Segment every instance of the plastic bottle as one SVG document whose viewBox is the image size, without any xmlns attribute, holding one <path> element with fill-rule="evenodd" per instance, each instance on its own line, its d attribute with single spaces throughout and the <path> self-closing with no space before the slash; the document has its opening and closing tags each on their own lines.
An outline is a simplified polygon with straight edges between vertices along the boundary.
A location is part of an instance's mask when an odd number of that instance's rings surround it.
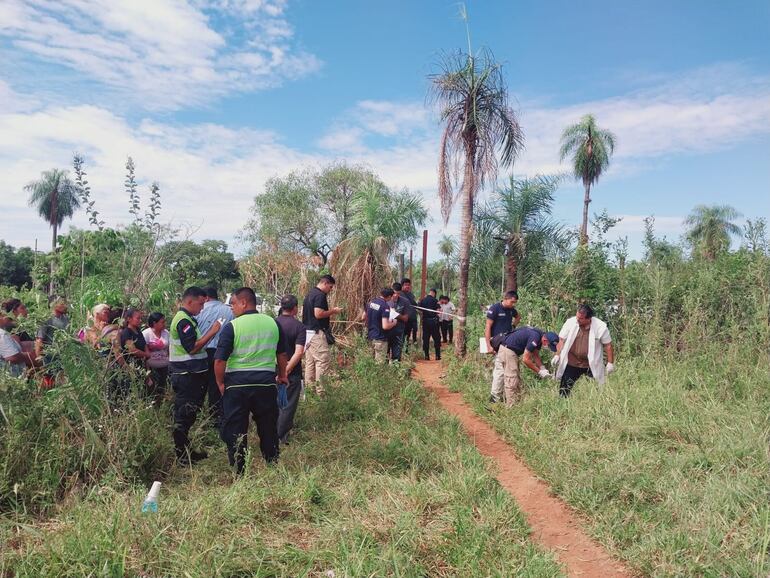
<svg viewBox="0 0 770 578">
<path fill-rule="evenodd" d="M 142 505 L 141 511 L 144 513 L 150 512 L 151 513 L 157 513 L 158 509 L 158 500 L 161 482 L 157 481 L 154 481 Z"/>
</svg>

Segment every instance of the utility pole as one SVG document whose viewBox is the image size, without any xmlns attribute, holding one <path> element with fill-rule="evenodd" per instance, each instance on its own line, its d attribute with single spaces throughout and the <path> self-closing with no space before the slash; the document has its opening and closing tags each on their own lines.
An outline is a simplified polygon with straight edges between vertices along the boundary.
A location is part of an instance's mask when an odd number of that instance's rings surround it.
<svg viewBox="0 0 770 578">
<path fill-rule="evenodd" d="M 421 284 L 421 298 L 425 296 L 427 292 L 427 258 L 428 230 L 423 230 L 423 240 L 422 261 Z"/>
<path fill-rule="evenodd" d="M 404 277 L 405 267 L 404 256 L 405 258 L 404 253 L 400 253 L 398 261 L 399 261 L 399 277 L 398 281 L 400 282 Z"/>
</svg>

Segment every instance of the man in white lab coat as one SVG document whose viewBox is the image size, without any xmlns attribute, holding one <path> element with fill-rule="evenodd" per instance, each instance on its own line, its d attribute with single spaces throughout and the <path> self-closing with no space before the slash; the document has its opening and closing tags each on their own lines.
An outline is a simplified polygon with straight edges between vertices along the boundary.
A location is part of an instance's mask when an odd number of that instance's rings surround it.
<svg viewBox="0 0 770 578">
<path fill-rule="evenodd" d="M 578 307 L 576 315 L 565 322 L 559 334 L 560 338 L 556 353 L 551 362 L 556 369 L 555 378 L 560 380 L 559 392 L 562 397 L 568 397 L 575 382 L 581 377 L 586 375 L 595 379 L 599 384 L 603 384 L 607 374 L 614 372 L 614 353 L 609 330 L 606 323 L 595 317 L 593 309 L 588 304 L 583 304 Z M 604 363 L 604 354 L 607 360 L 606 369 Z"/>
</svg>

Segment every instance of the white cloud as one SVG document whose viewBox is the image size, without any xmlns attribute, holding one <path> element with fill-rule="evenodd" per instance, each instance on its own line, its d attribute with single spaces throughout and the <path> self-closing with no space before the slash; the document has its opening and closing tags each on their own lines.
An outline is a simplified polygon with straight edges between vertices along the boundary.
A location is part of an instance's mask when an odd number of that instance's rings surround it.
<svg viewBox="0 0 770 578">
<path fill-rule="evenodd" d="M 317 57 L 297 49 L 292 42 L 293 30 L 284 17 L 285 0 L 239 0 L 190 3 L 182 0 L 6 0 L 0 4 L 0 36 L 7 36 L 16 49 L 41 59 L 66 66 L 141 104 L 145 110 L 166 110 L 207 103 L 214 98 L 233 92 L 243 92 L 270 87 L 317 70 L 321 66 Z M 216 18 L 227 22 L 220 32 L 214 29 L 211 21 Z"/>
<path fill-rule="evenodd" d="M 330 130 L 317 141 L 318 146 L 325 150 L 337 153 L 357 153 L 365 149 L 363 139 L 365 132 L 361 127 L 339 126 Z"/>
<path fill-rule="evenodd" d="M 751 137 L 770 133 L 770 78 L 752 76 L 739 67 L 720 65 L 661 81 L 658 85 L 619 96 L 572 105 L 548 108 L 539 102 L 522 103 L 520 121 L 525 133 L 525 148 L 515 164 L 516 174 L 558 173 L 569 169 L 558 157 L 560 136 L 565 127 L 576 122 L 587 113 L 594 113 L 600 126 L 610 129 L 617 135 L 618 144 L 611 171 L 615 175 L 641 171 L 661 156 L 684 153 L 696 154 L 726 148 Z M 318 142 L 322 148 L 364 154 L 368 151 L 393 155 L 396 148 L 409 154 L 429 151 L 430 155 L 410 160 L 435 164 L 438 136 L 442 128 L 430 110 L 423 103 L 363 100 L 334 122 L 333 128 Z M 392 137 L 392 142 L 385 146 L 365 146 L 374 137 Z"/>
<path fill-rule="evenodd" d="M 565 127 L 576 122 L 585 114 L 593 113 L 601 127 L 612 130 L 617 136 L 614 174 L 630 170 L 642 159 L 653 159 L 672 154 L 708 152 L 725 148 L 752 137 L 770 133 L 770 78 L 752 76 L 739 68 L 726 66 L 716 66 L 685 74 L 652 87 L 616 97 L 568 106 L 548 108 L 537 105 L 522 107 L 522 121 L 526 138 L 526 148 L 516 168 L 526 173 L 559 171 L 567 166 L 560 166 L 558 155 L 560 135 Z"/>
<path fill-rule="evenodd" d="M 645 220 L 650 215 L 637 215 L 617 214 L 612 217 L 622 219 L 612 230 L 617 236 L 621 236 L 631 233 L 643 233 L 645 230 Z M 684 225 L 685 217 L 677 216 L 654 216 L 654 229 L 657 235 L 678 235 L 684 232 Z"/>
<path fill-rule="evenodd" d="M 441 128 L 421 103 L 365 100 L 331 123 L 332 129 L 317 143 L 323 148 L 318 154 L 286 146 L 275 133 L 251 129 L 233 129 L 213 124 L 177 125 L 148 118 L 135 124 L 104 108 L 84 106 L 0 109 L 0 132 L 11 137 L 0 141 L 0 186 L 7 211 L 0 212 L 0 229 L 11 244 L 32 244 L 35 238 L 48 239 L 47 227 L 27 206 L 21 187 L 45 168 L 69 166 L 73 150 L 84 153 L 98 208 L 112 225 L 128 220 L 127 200 L 122 187 L 125 157 L 133 155 L 140 179 L 161 181 L 163 200 L 162 219 L 201 225 L 196 238 L 221 238 L 230 241 L 246 221 L 253 196 L 260 191 L 266 179 L 303 166 L 314 166 L 340 158 L 370 166 L 392 187 L 422 191 L 433 219 L 430 225 L 431 255 L 443 228 L 436 195 L 438 142 Z M 659 155 L 700 152 L 729 146 L 733 142 L 770 132 L 767 116 L 770 93 L 768 79 L 736 76 L 731 82 L 706 84 L 704 72 L 642 92 L 566 107 L 523 106 L 522 122 L 527 133 L 527 148 L 515 167 L 517 175 L 563 170 L 556 157 L 561 129 L 587 111 L 596 114 L 600 124 L 618 133 L 619 144 L 613 178 L 654 161 Z M 625 219 L 612 231 L 615 236 L 626 236 L 637 245 L 643 231 L 643 215 L 621 215 Z M 682 229 L 682 217 L 666 215 L 656 217 L 656 233 L 677 239 Z M 23 103 L 27 99 L 0 82 L 0 101 Z M 447 230 L 457 236 L 460 209 L 456 208 Z M 73 221 L 79 226 L 87 225 L 84 214 Z"/>
<path fill-rule="evenodd" d="M 358 103 L 354 113 L 363 127 L 373 133 L 385 136 L 404 136 L 425 130 L 429 118 L 428 111 L 423 105 L 415 103 L 404 103 L 385 101 L 364 100 Z"/>
<path fill-rule="evenodd" d="M 316 143 L 322 148 L 335 151 L 360 152 L 364 150 L 366 137 L 387 138 L 395 142 L 413 142 L 436 130 L 436 125 L 430 122 L 430 112 L 423 103 L 368 100 L 362 100 L 335 121 L 332 127 Z"/>
<path fill-rule="evenodd" d="M 26 205 L 26 195 L 22 191 L 23 186 L 47 168 L 70 166 L 72 151 L 79 151 L 86 156 L 86 168 L 96 206 L 109 225 L 128 222 L 127 197 L 123 190 L 124 167 L 128 154 L 134 158 L 142 192 L 146 197 L 147 185 L 153 180 L 160 180 L 163 204 L 161 219 L 200 228 L 196 238 L 220 238 L 231 240 L 246 221 L 252 200 L 267 178 L 304 165 L 316 163 L 318 159 L 284 147 L 271 133 L 249 130 L 234 130 L 208 124 L 182 127 L 145 121 L 134 127 L 125 120 L 103 109 L 89 106 L 50 109 L 29 114 L 0 114 L 0 133 L 14 135 L 14 141 L 0 141 L 0 188 L 3 192 L 4 210 L 0 214 L 0 227 L 7 242 L 18 245 L 32 245 L 35 238 L 47 239 L 47 227 Z M 81 211 L 71 223 L 87 227 L 85 215 Z"/>
</svg>

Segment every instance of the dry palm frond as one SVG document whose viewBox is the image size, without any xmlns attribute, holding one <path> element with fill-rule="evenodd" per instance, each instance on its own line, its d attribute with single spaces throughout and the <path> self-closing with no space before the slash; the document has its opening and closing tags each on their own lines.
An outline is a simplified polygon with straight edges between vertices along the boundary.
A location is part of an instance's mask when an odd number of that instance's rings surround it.
<svg viewBox="0 0 770 578">
<path fill-rule="evenodd" d="M 377 237 L 370 246 L 361 248 L 356 238 L 350 238 L 340 243 L 335 250 L 330 261 L 331 269 L 337 280 L 336 290 L 333 295 L 333 299 L 336 305 L 343 306 L 346 320 L 356 320 L 368 301 L 384 286 L 390 283 L 393 278 L 393 271 L 389 263 L 391 249 L 388 242 L 383 237 Z M 346 330 L 351 330 L 355 326 L 347 326 Z"/>
</svg>

